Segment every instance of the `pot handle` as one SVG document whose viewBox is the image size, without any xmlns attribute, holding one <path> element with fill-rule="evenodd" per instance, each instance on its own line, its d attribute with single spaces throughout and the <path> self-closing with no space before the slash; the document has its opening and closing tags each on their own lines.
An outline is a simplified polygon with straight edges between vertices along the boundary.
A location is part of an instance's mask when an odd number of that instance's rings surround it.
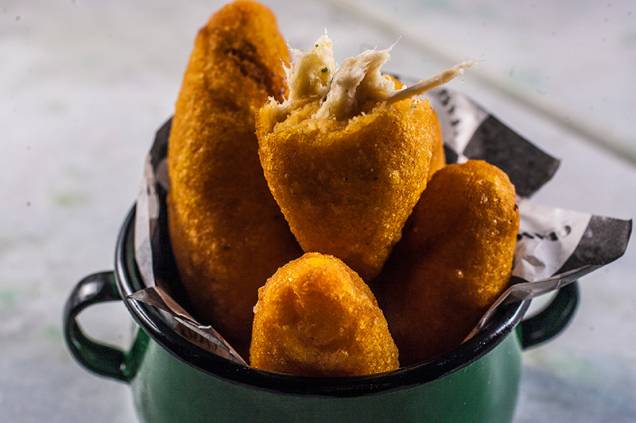
<svg viewBox="0 0 636 423">
<path fill-rule="evenodd" d="M 86 308 L 95 304 L 112 301 L 122 300 L 116 286 L 114 274 L 112 271 L 93 273 L 79 281 L 71 293 L 65 304 L 63 319 L 64 336 L 67 345 L 75 359 L 85 368 L 97 374 L 126 382 L 130 381 L 132 377 L 127 367 L 125 352 L 110 346 L 104 345 L 92 340 L 84 334 L 76 319 L 79 314 Z"/>
<path fill-rule="evenodd" d="M 578 306 L 579 296 L 579 292 L 578 283 L 575 281 L 559 289 L 558 293 L 550 303 L 540 312 L 536 315 L 521 322 L 521 345 L 524 350 L 536 346 L 553 338 L 566 328 L 572 319 Z"/>
</svg>

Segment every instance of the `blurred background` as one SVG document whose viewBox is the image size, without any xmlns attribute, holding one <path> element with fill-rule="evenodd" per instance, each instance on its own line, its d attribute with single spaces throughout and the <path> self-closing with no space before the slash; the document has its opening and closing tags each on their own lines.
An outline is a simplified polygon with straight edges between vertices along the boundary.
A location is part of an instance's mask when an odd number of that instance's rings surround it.
<svg viewBox="0 0 636 423">
<path fill-rule="evenodd" d="M 170 116 L 196 31 L 222 2 L 198 1 L 49 0 L 0 0 L 0 122 L 2 129 L 0 169 L 0 421 L 49 422 L 120 422 L 135 421 L 127 386 L 90 375 L 73 362 L 62 341 L 61 318 L 63 303 L 74 284 L 88 273 L 113 267 L 113 250 L 119 225 L 136 196 L 145 154 L 158 127 Z M 451 85 L 467 93 L 517 131 L 563 161 L 556 178 L 534 197 L 536 202 L 622 218 L 636 216 L 636 4 L 632 1 L 473 1 L 465 0 L 389 1 L 324 0 L 320 1 L 265 1 L 276 13 L 283 32 L 292 47 L 308 48 L 325 27 L 335 42 L 336 56 L 340 59 L 370 47 L 386 47 L 398 40 L 387 69 L 408 77 L 425 77 L 465 58 L 479 59 L 479 66 Z M 523 382 L 516 421 L 636 422 L 636 253 L 632 247 L 620 261 L 583 279 L 581 305 L 573 323 L 559 339 L 525 354 Z M 89 309 L 80 319 L 90 334 L 126 347 L 132 323 L 122 305 L 112 304 Z"/>
</svg>

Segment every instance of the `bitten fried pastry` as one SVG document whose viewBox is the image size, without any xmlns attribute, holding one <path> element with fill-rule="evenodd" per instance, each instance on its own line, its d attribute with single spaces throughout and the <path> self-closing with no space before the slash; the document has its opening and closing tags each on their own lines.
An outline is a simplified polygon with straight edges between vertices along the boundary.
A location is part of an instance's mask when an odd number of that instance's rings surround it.
<svg viewBox="0 0 636 423">
<path fill-rule="evenodd" d="M 307 253 L 302 257 L 287 264 L 279 269 L 259 291 L 259 299 L 255 309 L 250 358 L 253 367 L 274 372 L 308 376 L 347 376 L 366 375 L 394 370 L 399 367 L 398 352 L 389 332 L 386 321 L 370 289 L 357 274 L 337 258 L 317 253 Z"/>
<path fill-rule="evenodd" d="M 519 215 L 515 200 L 515 189 L 505 173 L 496 167 L 481 161 L 470 161 L 464 164 L 449 165 L 435 173 L 405 227 L 404 236 L 393 252 L 383 273 L 374 286 L 392 334 L 399 349 L 402 365 L 408 365 L 423 361 L 448 352 L 458 346 L 476 324 L 483 313 L 508 285 L 519 226 Z"/>
<path fill-rule="evenodd" d="M 170 182 L 168 213 L 171 241 L 181 279 L 197 317 L 203 322 L 211 323 L 240 350 L 247 351 L 251 331 L 252 309 L 257 300 L 257 290 L 278 267 L 302 254 L 266 184 L 258 157 L 254 114 L 270 95 L 280 99 L 286 90 L 283 64 L 289 61 L 288 49 L 270 10 L 256 2 L 238 1 L 221 8 L 198 33 L 178 98 L 169 141 L 168 168 Z"/>
<path fill-rule="evenodd" d="M 399 240 L 402 227 L 425 187 L 431 167 L 433 145 L 442 141 L 436 114 L 426 100 L 408 98 L 394 102 L 386 101 L 396 89 L 393 78 L 381 74 L 380 68 L 389 58 L 388 50 L 377 51 L 371 50 L 347 59 L 336 70 L 330 39 L 325 35 L 316 42 L 313 50 L 305 53 L 296 53 L 294 64 L 288 74 L 290 90 L 288 98 L 282 102 L 271 100 L 260 111 L 256 121 L 260 158 L 269 187 L 304 251 L 315 251 L 337 256 L 368 281 L 378 274 L 394 244 Z"/>
</svg>

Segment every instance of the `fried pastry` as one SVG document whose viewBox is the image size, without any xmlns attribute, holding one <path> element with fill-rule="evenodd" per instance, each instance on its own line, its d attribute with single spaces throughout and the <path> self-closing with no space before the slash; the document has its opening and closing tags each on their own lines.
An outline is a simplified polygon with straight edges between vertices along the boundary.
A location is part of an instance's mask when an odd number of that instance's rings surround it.
<svg viewBox="0 0 636 423">
<path fill-rule="evenodd" d="M 370 289 L 357 274 L 336 257 L 316 253 L 308 253 L 280 268 L 259 291 L 259 299 L 255 309 L 250 358 L 252 367 L 275 372 L 307 376 L 351 376 L 373 374 L 398 369 L 398 352 L 389 332 L 386 321 Z"/>
<path fill-rule="evenodd" d="M 313 50 L 305 53 L 296 53 L 294 64 L 288 74 L 290 92 L 285 101 L 270 100 L 260 111 L 256 120 L 260 159 L 269 187 L 298 241 L 305 251 L 314 251 L 337 256 L 368 281 L 378 274 L 393 246 L 400 238 L 402 227 L 425 187 L 430 172 L 434 145 L 442 145 L 437 116 L 427 101 L 409 97 L 393 102 L 386 101 L 397 91 L 393 78 L 381 73 L 381 67 L 389 58 L 388 50 L 377 51 L 371 50 L 347 59 L 336 70 L 330 39 L 325 35 L 316 42 Z"/>
<path fill-rule="evenodd" d="M 515 201 L 515 189 L 506 174 L 498 168 L 483 161 L 470 161 L 464 164 L 449 165 L 435 173 L 409 219 L 402 239 L 393 252 L 382 274 L 375 283 L 374 287 L 399 351 L 402 364 L 408 365 L 427 360 L 448 352 L 457 347 L 477 323 L 482 314 L 508 285 L 519 226 L 519 214 Z"/>
<path fill-rule="evenodd" d="M 257 290 L 278 267 L 302 254 L 266 184 L 258 157 L 254 115 L 269 97 L 281 99 L 287 88 L 283 64 L 289 62 L 289 53 L 271 10 L 255 2 L 237 1 L 221 8 L 198 33 L 178 98 L 169 141 L 168 166 L 170 185 L 168 200 L 168 215 L 171 241 L 180 276 L 196 316 L 201 322 L 211 323 L 240 350 L 245 351 L 249 345 L 253 307 L 257 300 Z"/>
</svg>

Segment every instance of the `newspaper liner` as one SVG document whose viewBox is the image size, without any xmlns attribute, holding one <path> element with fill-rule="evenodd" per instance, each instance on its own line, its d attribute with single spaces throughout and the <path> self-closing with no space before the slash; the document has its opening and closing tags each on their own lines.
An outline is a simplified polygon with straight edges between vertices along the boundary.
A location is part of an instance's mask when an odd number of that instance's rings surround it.
<svg viewBox="0 0 636 423">
<path fill-rule="evenodd" d="M 631 232 L 631 221 L 592 215 L 588 213 L 541 206 L 527 200 L 553 177 L 559 166 L 559 160 L 544 152 L 519 135 L 467 96 L 448 89 L 435 89 L 426 94 L 441 121 L 447 163 L 462 163 L 470 159 L 482 159 L 497 166 L 506 172 L 515 186 L 520 210 L 521 220 L 512 272 L 511 285 L 495 302 L 466 340 L 478 332 L 501 305 L 532 298 L 558 289 L 624 255 Z M 172 254 L 167 228 L 166 212 L 166 195 L 168 190 L 167 163 L 167 149 L 171 119 L 157 131 L 155 140 L 146 159 L 142 184 L 137 200 L 135 230 L 135 257 L 146 288 L 131 294 L 132 299 L 154 306 L 164 314 L 179 334 L 196 345 L 236 363 L 247 365 L 245 361 L 213 327 L 201 324 L 186 311 L 186 299 L 180 291 L 178 275 Z"/>
</svg>

